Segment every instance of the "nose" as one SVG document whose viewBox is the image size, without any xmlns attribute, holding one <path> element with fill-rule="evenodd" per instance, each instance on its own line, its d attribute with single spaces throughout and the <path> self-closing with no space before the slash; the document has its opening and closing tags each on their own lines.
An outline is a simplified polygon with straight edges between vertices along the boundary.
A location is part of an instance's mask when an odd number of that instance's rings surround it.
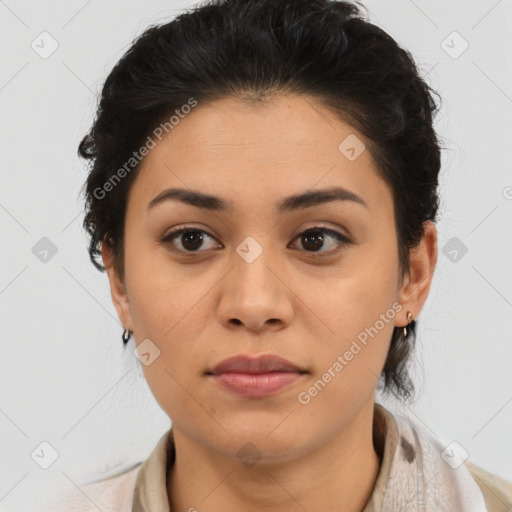
<svg viewBox="0 0 512 512">
<path fill-rule="evenodd" d="M 282 329 L 291 323 L 294 313 L 292 292 L 281 263 L 273 251 L 269 247 L 264 248 L 260 240 L 261 252 L 254 258 L 246 258 L 244 254 L 234 251 L 231 269 L 221 284 L 221 295 L 218 311 L 220 321 L 229 329 L 244 327 L 253 332 L 259 332 L 265 328 L 276 330 Z"/>
</svg>

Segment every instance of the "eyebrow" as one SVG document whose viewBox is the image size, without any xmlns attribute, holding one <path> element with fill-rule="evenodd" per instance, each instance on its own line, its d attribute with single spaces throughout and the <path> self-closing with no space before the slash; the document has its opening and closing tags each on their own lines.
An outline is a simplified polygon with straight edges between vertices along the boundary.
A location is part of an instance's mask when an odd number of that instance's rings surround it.
<svg viewBox="0 0 512 512">
<path fill-rule="evenodd" d="M 368 205 L 361 197 L 349 190 L 342 187 L 332 187 L 330 188 L 305 192 L 287 197 L 276 205 L 278 212 L 284 213 L 296 210 L 309 208 L 322 204 L 334 201 L 350 201 L 361 205 L 369 209 Z M 191 190 L 176 188 L 170 188 L 163 191 L 148 203 L 148 209 L 167 201 L 173 200 L 177 201 L 200 208 L 212 211 L 232 211 L 232 203 L 215 196 Z"/>
</svg>

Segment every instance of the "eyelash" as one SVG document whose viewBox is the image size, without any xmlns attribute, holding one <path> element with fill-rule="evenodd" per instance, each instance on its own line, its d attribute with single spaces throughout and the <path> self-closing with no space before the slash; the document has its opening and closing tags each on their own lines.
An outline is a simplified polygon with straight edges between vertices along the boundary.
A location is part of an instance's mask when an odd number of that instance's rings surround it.
<svg viewBox="0 0 512 512">
<path fill-rule="evenodd" d="M 345 236 L 334 230 L 316 225 L 315 227 L 309 228 L 297 235 L 294 240 L 299 239 L 305 235 L 311 233 L 322 233 L 333 237 L 340 243 L 339 247 L 326 253 L 322 252 L 306 251 L 312 258 L 321 258 L 335 255 L 348 246 L 354 243 Z M 169 232 L 161 241 L 161 243 L 167 245 L 175 238 L 185 233 L 192 232 L 200 232 L 215 240 L 215 238 L 202 229 L 191 227 L 183 227 Z M 199 250 L 195 251 L 187 251 L 171 249 L 174 252 L 180 253 L 186 257 L 192 257 L 204 251 Z"/>
</svg>

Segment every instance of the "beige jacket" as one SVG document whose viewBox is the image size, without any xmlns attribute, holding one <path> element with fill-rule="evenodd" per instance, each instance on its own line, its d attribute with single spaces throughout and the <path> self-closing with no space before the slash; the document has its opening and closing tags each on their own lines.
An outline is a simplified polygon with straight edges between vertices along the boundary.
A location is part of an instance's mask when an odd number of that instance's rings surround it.
<svg viewBox="0 0 512 512">
<path fill-rule="evenodd" d="M 173 465 L 175 455 L 172 427 L 161 438 L 147 459 L 136 467 L 120 475 L 86 485 L 77 490 L 62 496 L 47 508 L 48 512 L 95 512 L 99 509 L 103 512 L 170 512 L 166 486 L 166 472 Z M 400 434 L 398 426 L 392 413 L 380 405 L 375 403 L 374 414 L 374 442 L 381 459 L 380 470 L 373 490 L 363 512 L 382 512 L 394 509 L 385 505 L 384 494 L 389 492 L 388 485 L 392 463 L 396 464 L 398 451 L 405 457 L 414 458 L 414 449 Z M 467 461 L 465 466 L 481 492 L 488 512 L 512 512 L 512 484 Z M 422 508 L 414 508 L 418 506 L 409 505 L 406 510 L 438 511 L 433 502 Z M 466 512 L 461 509 L 453 512 Z M 195 510 L 191 507 L 190 512 Z"/>
</svg>

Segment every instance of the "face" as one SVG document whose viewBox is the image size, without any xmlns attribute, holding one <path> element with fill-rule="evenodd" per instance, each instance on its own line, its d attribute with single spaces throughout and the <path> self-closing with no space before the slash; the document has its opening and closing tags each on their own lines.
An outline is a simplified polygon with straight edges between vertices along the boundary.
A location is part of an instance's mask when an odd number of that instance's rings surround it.
<svg viewBox="0 0 512 512">
<path fill-rule="evenodd" d="M 373 408 L 375 388 L 386 358 L 394 326 L 404 326 L 407 309 L 417 316 L 428 293 L 436 251 L 434 230 L 412 264 L 413 278 L 400 283 L 397 240 L 391 191 L 377 173 L 369 151 L 353 143 L 366 141 L 354 128 L 331 115 L 310 97 L 282 96 L 254 107 L 231 98 L 196 106 L 145 158 L 128 196 L 125 226 L 125 276 L 122 282 L 110 267 L 108 271 L 114 303 L 124 327 L 132 330 L 140 352 L 149 353 L 147 365 L 141 365 L 152 394 L 178 430 L 204 447 L 234 459 L 239 449 L 249 441 L 257 446 L 264 460 L 285 460 L 311 451 L 344 429 L 355 428 L 362 413 Z M 292 362 L 303 371 L 278 391 L 259 397 L 243 396 L 225 387 L 207 372 L 224 359 L 239 355 L 273 354 Z M 200 207 L 163 195 L 172 187 L 217 197 L 218 201 Z M 285 199 L 337 187 L 353 194 L 327 200 L 289 201 Z M 102 247 L 106 264 L 111 256 L 108 247 Z M 186 227 L 189 232 L 171 233 Z"/>
</svg>

